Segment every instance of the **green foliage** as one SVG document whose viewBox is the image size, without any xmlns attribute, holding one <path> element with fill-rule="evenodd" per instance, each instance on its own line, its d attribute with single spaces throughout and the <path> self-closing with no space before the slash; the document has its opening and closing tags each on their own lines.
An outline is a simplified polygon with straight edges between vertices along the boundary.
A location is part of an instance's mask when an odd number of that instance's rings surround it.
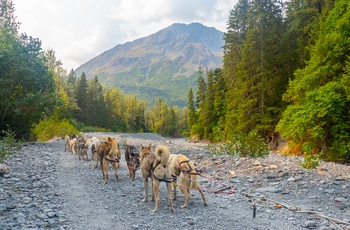
<svg viewBox="0 0 350 230">
<path fill-rule="evenodd" d="M 259 157 L 263 157 L 269 154 L 268 147 L 264 141 L 257 133 L 253 132 L 248 133 L 247 135 L 241 132 L 238 132 L 234 134 L 230 134 L 227 136 L 223 136 L 222 129 L 218 128 L 216 131 L 218 139 L 217 138 L 218 144 L 210 144 L 210 148 L 213 154 L 220 154 L 237 155 L 241 157 L 251 157 L 255 158 Z"/>
<path fill-rule="evenodd" d="M 66 135 L 70 135 L 77 134 L 79 131 L 67 120 L 57 120 L 57 119 L 53 117 L 42 121 L 36 125 L 34 127 L 32 131 L 32 137 L 34 140 L 41 141 L 47 141 L 54 137 L 63 137 Z"/>
<path fill-rule="evenodd" d="M 315 146 L 315 151 L 320 153 L 323 150 L 322 158 L 329 160 L 339 160 L 344 161 L 350 159 L 349 142 L 350 135 L 349 110 L 350 104 L 348 98 L 348 89 L 346 85 L 348 82 L 348 54 L 350 51 L 350 42 L 349 38 L 350 30 L 350 1 L 341 0 L 334 3 L 334 8 L 322 16 L 315 27 L 313 35 L 315 40 L 315 44 L 309 46 L 311 58 L 306 64 L 305 68 L 296 71 L 294 80 L 290 82 L 288 89 L 283 98 L 288 102 L 291 103 L 284 112 L 282 118 L 277 126 L 277 130 L 285 137 L 296 145 L 303 146 L 306 142 Z"/>
<path fill-rule="evenodd" d="M 82 126 L 80 130 L 82 131 L 80 132 L 113 132 L 111 131 L 113 130 L 109 129 L 103 127 L 89 126 Z"/>
<path fill-rule="evenodd" d="M 302 147 L 304 154 L 303 162 L 299 162 L 299 163 L 303 168 L 310 169 L 314 169 L 318 167 L 321 161 L 320 155 L 316 153 L 313 154 L 314 150 L 315 150 L 315 146 L 309 143 L 305 143 Z M 322 154 L 322 153 L 323 152 L 319 153 Z"/>
<path fill-rule="evenodd" d="M 8 129 L 8 131 L 2 130 L 0 141 L 0 163 L 2 163 L 4 159 L 5 159 L 10 156 L 11 153 L 15 152 L 20 150 L 22 142 L 18 141 L 15 137 L 15 133 Z"/>
<path fill-rule="evenodd" d="M 4 130 L 8 126 L 15 132 L 17 137 L 27 139 L 30 133 L 30 129 L 33 123 L 39 122 L 42 118 L 51 114 L 56 103 L 55 85 L 52 73 L 49 71 L 45 57 L 41 48 L 41 41 L 25 34 L 17 35 L 17 28 L 18 24 L 15 19 L 12 1 L 5 1 L 1 1 L 0 18 L 0 91 L 1 98 L 0 103 L 0 129 Z"/>
</svg>

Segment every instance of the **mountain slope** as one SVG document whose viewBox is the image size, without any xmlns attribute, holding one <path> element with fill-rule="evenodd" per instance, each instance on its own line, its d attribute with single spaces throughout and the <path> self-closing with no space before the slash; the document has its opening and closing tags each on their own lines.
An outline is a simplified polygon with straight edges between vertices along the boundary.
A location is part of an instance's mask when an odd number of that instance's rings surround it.
<svg viewBox="0 0 350 230">
<path fill-rule="evenodd" d="M 177 23 L 146 37 L 122 44 L 118 45 L 87 62 L 75 70 L 78 77 L 84 72 L 89 80 L 97 75 L 103 84 L 116 86 L 123 90 L 126 94 L 132 94 L 152 104 L 159 95 L 171 105 L 187 106 L 187 95 L 189 88 L 195 84 L 199 65 L 205 70 L 206 69 L 221 67 L 222 61 L 223 32 L 221 32 L 212 27 L 206 27 L 199 23 L 192 23 L 188 25 Z"/>
</svg>

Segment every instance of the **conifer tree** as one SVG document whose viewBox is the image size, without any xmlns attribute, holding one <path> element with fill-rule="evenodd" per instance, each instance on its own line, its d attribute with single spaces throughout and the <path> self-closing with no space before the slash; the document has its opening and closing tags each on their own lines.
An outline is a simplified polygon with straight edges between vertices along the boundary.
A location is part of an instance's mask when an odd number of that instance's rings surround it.
<svg viewBox="0 0 350 230">
<path fill-rule="evenodd" d="M 84 72 L 83 72 L 81 76 L 78 80 L 76 88 L 76 93 L 77 104 L 79 108 L 79 111 L 77 112 L 78 120 L 79 122 L 86 123 L 87 121 L 88 112 L 87 108 L 88 104 L 88 96 L 87 98 L 88 86 L 86 76 Z"/>
<path fill-rule="evenodd" d="M 197 120 L 195 104 L 194 103 L 194 96 L 192 87 L 191 86 L 188 95 L 188 106 L 189 104 L 188 111 L 188 122 L 189 130 L 195 124 Z"/>
<path fill-rule="evenodd" d="M 240 20 L 246 22 L 247 27 L 241 29 L 246 32 L 242 43 L 235 46 L 239 51 L 235 51 L 232 62 L 230 54 L 224 60 L 224 71 L 230 91 L 227 95 L 227 111 L 225 124 L 226 130 L 235 132 L 240 131 L 246 134 L 254 130 L 265 136 L 267 132 L 272 131 L 280 112 L 281 100 L 281 95 L 287 84 L 287 80 L 283 74 L 283 66 L 280 59 L 283 55 L 281 48 L 281 41 L 284 29 L 283 26 L 283 9 L 280 3 L 276 0 L 255 0 L 250 3 L 246 17 Z M 241 30 L 236 29 L 236 34 Z M 240 21 L 238 19 L 230 21 Z M 239 53 L 237 57 L 235 53 Z M 230 52 L 233 52 L 233 47 Z M 232 63 L 235 66 L 231 67 Z"/>
</svg>

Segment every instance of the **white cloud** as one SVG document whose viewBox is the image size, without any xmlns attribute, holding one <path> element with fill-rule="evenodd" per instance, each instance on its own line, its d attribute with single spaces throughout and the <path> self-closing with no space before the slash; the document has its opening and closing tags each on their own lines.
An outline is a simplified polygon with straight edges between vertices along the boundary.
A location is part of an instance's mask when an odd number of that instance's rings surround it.
<svg viewBox="0 0 350 230">
<path fill-rule="evenodd" d="M 69 70 L 75 68 L 105 51 L 119 44 L 152 34 L 174 23 L 184 23 L 199 22 L 207 26 L 213 26 L 222 31 L 226 31 L 226 23 L 229 12 L 234 6 L 237 0 L 128 0 L 17 0 L 13 0 L 15 5 L 17 20 L 22 23 L 20 31 L 25 32 L 29 35 L 39 38 L 43 42 L 42 49 L 53 48 L 55 51 L 58 59 L 62 60 L 65 69 Z"/>
</svg>

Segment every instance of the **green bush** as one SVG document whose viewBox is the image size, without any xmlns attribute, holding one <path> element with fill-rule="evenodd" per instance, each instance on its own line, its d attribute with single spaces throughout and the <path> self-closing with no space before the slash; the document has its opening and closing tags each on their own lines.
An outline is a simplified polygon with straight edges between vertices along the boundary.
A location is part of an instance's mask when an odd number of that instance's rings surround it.
<svg viewBox="0 0 350 230">
<path fill-rule="evenodd" d="M 313 169 L 319 166 L 321 160 L 320 155 L 315 153 L 313 154 L 315 147 L 315 146 L 309 143 L 305 143 L 302 147 L 302 149 L 304 153 L 304 157 L 303 162 L 299 162 L 300 165 L 304 168 L 309 169 Z M 321 152 L 322 154 L 322 151 Z"/>
<path fill-rule="evenodd" d="M 210 150 L 214 154 L 223 154 L 243 156 L 247 156 L 255 158 L 264 156 L 269 154 L 268 147 L 262 138 L 255 132 L 251 132 L 247 134 L 243 134 L 242 132 L 238 132 L 227 136 L 222 139 L 222 134 L 216 135 L 220 141 L 219 143 L 209 145 Z"/>
<path fill-rule="evenodd" d="M 32 139 L 36 140 L 37 141 L 47 141 L 56 136 L 59 137 L 63 137 L 66 135 L 71 135 L 79 133 L 78 129 L 73 126 L 67 119 L 59 120 L 53 118 L 49 118 L 49 119 L 42 121 L 36 125 L 35 126 L 32 130 Z"/>
<path fill-rule="evenodd" d="M 15 133 L 10 130 L 6 131 L 3 130 L 2 132 L 2 136 L 4 136 L 0 138 L 0 163 L 2 163 L 4 159 L 6 159 L 9 155 L 15 151 L 16 151 L 20 150 L 21 146 L 21 141 L 19 141 L 15 139 Z"/>
</svg>

